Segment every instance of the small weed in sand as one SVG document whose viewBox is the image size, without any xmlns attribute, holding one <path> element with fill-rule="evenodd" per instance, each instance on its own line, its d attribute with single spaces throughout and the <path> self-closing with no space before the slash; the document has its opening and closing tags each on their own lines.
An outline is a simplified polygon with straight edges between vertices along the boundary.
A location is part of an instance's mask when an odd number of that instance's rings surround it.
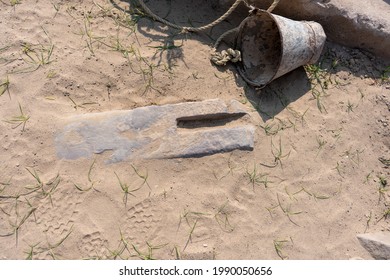
<svg viewBox="0 0 390 280">
<path fill-rule="evenodd" d="M 331 78 L 330 73 L 321 68 L 321 63 L 313 65 L 308 65 L 304 66 L 306 72 L 311 83 L 312 89 L 311 88 L 312 97 L 316 102 L 318 110 L 322 113 L 327 113 L 326 107 L 323 103 L 323 98 L 327 96 L 325 91 L 327 90 L 329 86 L 332 82 Z"/>
<path fill-rule="evenodd" d="M 15 125 L 13 128 L 14 129 L 20 126 L 22 126 L 22 133 L 25 129 L 25 127 L 27 122 L 30 118 L 28 115 L 24 114 L 21 104 L 19 102 L 19 109 L 20 115 L 15 116 L 10 119 L 5 121 L 6 122 Z"/>
<path fill-rule="evenodd" d="M 290 191 L 289 193 L 288 186 L 286 186 L 285 189 L 286 194 L 289 196 L 290 200 L 293 200 L 298 201 L 297 197 L 296 199 L 295 196 L 296 195 L 302 192 L 303 190 L 304 192 L 304 188 L 303 187 L 299 190 L 292 193 Z"/>
<path fill-rule="evenodd" d="M 291 217 L 291 216 L 300 214 L 303 212 L 301 211 L 296 212 L 291 210 L 291 204 L 285 207 L 283 206 L 279 197 L 279 194 L 277 194 L 277 198 L 278 204 L 275 206 L 268 208 L 266 208 L 272 217 L 272 210 L 277 209 L 275 208 L 280 208 L 285 215 L 287 216 L 291 223 L 295 224 L 293 225 L 299 226 Z"/>
<path fill-rule="evenodd" d="M 340 156 L 344 157 L 350 160 L 350 161 L 358 166 L 359 166 L 361 159 L 360 155 L 364 153 L 364 149 L 360 150 L 361 149 L 357 149 L 354 151 L 352 151 L 352 148 L 350 148 L 342 154 Z"/>
<path fill-rule="evenodd" d="M 29 250 L 24 252 L 27 256 L 25 259 L 28 260 L 32 260 L 34 259 L 34 255 L 40 253 L 40 251 L 39 250 L 35 250 L 35 248 L 42 242 L 39 242 L 33 245 L 27 245 L 29 246 Z"/>
<path fill-rule="evenodd" d="M 386 158 L 382 156 L 378 158 L 378 159 L 385 167 L 386 168 L 390 167 L 390 159 L 388 158 Z"/>
<path fill-rule="evenodd" d="M 313 192 L 311 192 L 306 189 L 302 187 L 302 190 L 307 194 L 315 199 L 318 199 L 322 200 L 331 198 L 331 196 L 324 195 L 320 195 Z M 336 194 L 339 192 L 334 193 Z"/>
<path fill-rule="evenodd" d="M 125 53 L 126 54 L 127 52 L 127 55 L 132 52 L 132 48 L 130 47 L 126 47 L 122 42 L 119 36 L 119 28 L 117 31 L 116 37 L 110 40 L 113 42 L 109 43 L 104 43 L 106 42 L 101 41 L 102 44 L 110 48 L 111 48 L 112 51 L 114 51 L 122 53 L 123 56 L 126 57 Z"/>
<path fill-rule="evenodd" d="M 61 177 L 58 174 L 46 184 L 41 180 L 38 174 L 33 168 L 32 172 L 31 170 L 26 168 L 26 169 L 30 174 L 36 180 L 36 184 L 29 186 L 25 188 L 29 190 L 29 193 L 38 192 L 41 196 L 41 198 L 45 198 L 48 197 L 51 203 L 52 206 L 53 204 L 52 199 L 52 195 L 56 190 L 61 181 Z"/>
<path fill-rule="evenodd" d="M 248 177 L 249 182 L 252 186 L 253 190 L 255 190 L 255 185 L 258 185 L 263 184 L 265 188 L 267 188 L 269 187 L 269 183 L 273 183 L 270 181 L 268 181 L 268 173 L 259 173 L 257 169 L 257 165 L 255 164 L 254 163 L 253 170 L 249 171 L 247 168 L 246 172 L 246 176 Z"/>
<path fill-rule="evenodd" d="M 283 247 L 284 249 L 285 244 L 290 242 L 290 240 L 274 240 L 273 242 L 274 248 L 278 256 L 283 260 L 289 259 L 288 258 L 288 257 L 283 251 Z"/>
<path fill-rule="evenodd" d="M 14 7 L 15 6 L 19 4 L 21 4 L 22 1 L 20 0 L 9 0 L 10 5 Z"/>
<path fill-rule="evenodd" d="M 297 121 L 299 120 L 302 126 L 306 123 L 305 117 L 310 108 L 308 108 L 302 113 L 299 112 L 292 108 L 291 104 L 286 107 L 288 111 L 292 114 L 295 119 L 295 122 L 293 123 L 296 124 L 296 120 Z M 296 128 L 293 124 L 294 130 L 295 132 L 296 130 Z M 289 119 L 289 121 L 292 126 L 292 123 Z"/>
<path fill-rule="evenodd" d="M 318 147 L 318 151 L 316 157 L 317 157 L 323 148 L 327 143 L 326 139 L 325 141 L 322 136 L 317 136 L 316 138 L 318 146 L 317 149 Z"/>
<path fill-rule="evenodd" d="M 181 260 L 181 256 L 180 251 L 178 247 L 178 246 L 175 245 L 172 251 L 173 251 L 175 255 L 175 259 L 177 260 Z"/>
<path fill-rule="evenodd" d="M 324 105 L 322 100 L 326 95 L 322 92 L 319 91 L 315 89 L 312 89 L 312 99 L 316 100 L 317 107 L 320 112 L 323 113 L 327 113 L 327 111 L 325 105 Z"/>
<path fill-rule="evenodd" d="M 328 89 L 329 85 L 333 83 L 331 79 L 331 74 L 327 70 L 322 68 L 322 62 L 318 62 L 320 63 L 303 66 L 313 86 L 320 86 L 323 91 L 327 89 Z"/>
<path fill-rule="evenodd" d="M 382 72 L 381 76 L 380 78 L 382 83 L 386 83 L 390 81 L 390 66 L 387 66 Z"/>
<path fill-rule="evenodd" d="M 230 201 L 226 201 L 221 207 L 219 207 L 214 217 L 221 229 L 226 232 L 231 232 L 235 229 L 234 228 L 230 223 L 229 218 L 229 214 L 227 210 L 226 209 L 229 202 Z"/>
<path fill-rule="evenodd" d="M 256 164 L 255 164 L 252 171 L 247 170 L 246 173 L 247 176 L 249 180 L 249 183 L 251 183 L 253 188 L 254 191 L 255 184 L 258 182 L 259 178 L 259 175 L 257 173 L 257 168 Z"/>
<path fill-rule="evenodd" d="M 343 173 L 344 172 L 343 167 L 339 162 L 337 162 L 336 167 L 333 168 L 333 170 L 336 170 L 340 177 L 344 178 Z"/>
<path fill-rule="evenodd" d="M 356 107 L 357 106 L 353 104 L 348 100 L 346 111 L 348 113 L 353 112 L 353 111 Z"/>
<path fill-rule="evenodd" d="M 131 16 L 132 21 L 136 23 L 138 23 L 140 19 L 145 18 L 150 18 L 150 16 L 146 13 L 144 11 L 138 4 L 138 1 L 132 0 L 130 0 L 130 3 L 129 12 Z"/>
<path fill-rule="evenodd" d="M 11 97 L 9 89 L 10 83 L 8 75 L 7 77 L 4 81 L 0 83 L 0 96 L 1 96 L 6 92 L 8 93 L 10 100 L 11 98 Z"/>
<path fill-rule="evenodd" d="M 45 45 L 40 43 L 36 45 L 33 45 L 29 43 L 22 43 L 22 57 L 24 61 L 28 64 L 32 65 L 32 67 L 19 72 L 29 72 L 38 70 L 42 66 L 49 64 L 53 61 L 51 58 L 54 49 L 54 45 L 49 37 L 47 32 L 43 28 L 43 30 L 47 37 L 49 41 L 49 43 Z"/>
<path fill-rule="evenodd" d="M 145 184 L 147 185 L 150 190 L 151 190 L 151 188 L 147 180 L 148 180 L 148 173 L 147 169 L 145 174 L 142 174 L 132 163 L 131 166 L 138 177 L 142 179 L 143 181 L 141 186 Z"/>
<path fill-rule="evenodd" d="M 67 234 L 58 241 L 54 243 L 53 244 L 48 241 L 47 240 L 47 244 L 46 248 L 42 249 L 45 251 L 49 251 L 48 252 L 54 260 L 56 259 L 55 255 L 53 251 L 55 249 L 62 245 L 68 237 L 72 234 L 73 230 L 73 225 L 72 225 Z"/>
<path fill-rule="evenodd" d="M 93 2 L 95 5 L 100 11 L 102 17 L 108 17 L 114 20 L 115 23 L 117 27 L 123 27 L 129 29 L 130 29 L 130 34 L 131 34 L 135 33 L 138 19 L 132 17 L 133 11 L 132 13 L 131 6 L 133 5 L 130 5 L 130 15 L 128 10 L 124 10 L 120 11 L 116 9 L 113 12 L 113 7 L 111 4 L 109 7 L 105 7 L 96 3 L 94 0 Z"/>
<path fill-rule="evenodd" d="M 195 72 L 194 73 L 193 71 L 192 76 L 194 80 L 205 79 L 204 77 L 200 76 L 198 71 Z"/>
<path fill-rule="evenodd" d="M 370 181 L 371 178 L 372 180 L 372 174 L 375 172 L 373 171 L 370 172 L 365 176 L 364 181 L 363 183 L 366 184 Z"/>
<path fill-rule="evenodd" d="M 140 186 L 133 189 L 130 188 L 130 185 L 123 183 L 115 171 L 114 173 L 117 177 L 121 190 L 122 188 L 123 194 L 123 201 L 125 205 L 125 207 L 127 206 L 128 196 L 129 195 L 136 197 L 133 193 L 141 189 L 143 185 Z"/>
<path fill-rule="evenodd" d="M 142 260 L 158 260 L 153 256 L 154 250 L 156 250 L 161 249 L 169 244 L 164 244 L 155 246 L 148 242 L 146 242 L 148 248 L 147 249 L 147 253 L 145 253 L 141 252 L 133 243 L 132 246 L 133 248 L 136 253 L 137 254 L 132 257 L 137 257 L 141 259 Z"/>
<path fill-rule="evenodd" d="M 140 51 L 133 45 L 127 47 L 122 44 L 119 39 L 118 34 L 116 40 L 113 44 L 102 43 L 105 45 L 111 47 L 114 51 L 118 51 L 122 53 L 123 57 L 127 59 L 130 69 L 136 74 L 141 75 L 144 82 L 142 96 L 150 90 L 153 90 L 160 93 L 162 92 L 154 86 L 155 79 L 154 75 L 156 70 L 163 72 L 166 70 L 159 69 L 158 66 L 150 62 L 144 57 L 142 56 Z M 135 67 L 135 63 L 132 60 L 133 57 L 138 64 Z"/>
<path fill-rule="evenodd" d="M 384 176 L 380 175 L 381 176 L 377 176 L 377 177 L 379 181 L 379 186 L 378 190 L 379 194 L 378 203 L 379 204 L 382 198 L 383 200 L 385 197 L 386 192 L 390 189 L 387 188 L 388 183 L 386 178 Z"/>
<path fill-rule="evenodd" d="M 184 45 L 183 44 L 179 45 L 174 45 L 176 44 L 172 41 L 165 41 L 163 45 L 155 46 L 147 46 L 150 48 L 156 49 L 156 53 L 158 52 L 162 52 L 174 49 L 180 48 Z"/>
<path fill-rule="evenodd" d="M 131 189 L 131 185 L 123 182 L 122 181 L 117 174 L 117 173 L 114 172 L 118 180 L 120 186 L 123 192 L 123 201 L 125 205 L 125 207 L 127 206 L 128 196 L 129 195 L 135 197 L 135 192 L 141 189 L 144 185 L 148 185 L 149 190 L 151 190 L 151 188 L 148 182 L 148 174 L 147 170 L 145 174 L 144 174 L 139 171 L 134 165 L 131 165 L 134 171 L 136 176 L 143 180 L 142 181 L 138 187 L 132 188 Z"/>
<path fill-rule="evenodd" d="M 179 230 L 183 220 L 185 220 L 187 225 L 190 229 L 188 237 L 185 245 L 183 249 L 183 251 L 186 249 L 190 242 L 192 242 L 192 235 L 195 230 L 196 227 L 199 220 L 203 218 L 204 216 L 208 216 L 211 214 L 201 212 L 197 212 L 188 210 L 185 210 L 183 214 L 180 215 L 180 217 L 177 230 Z"/>
<path fill-rule="evenodd" d="M 370 223 L 372 219 L 372 212 L 371 210 L 369 215 L 367 215 L 366 226 L 364 233 L 366 233 L 368 231 L 370 224 Z"/>
<path fill-rule="evenodd" d="M 141 68 L 142 75 L 145 82 L 145 88 L 142 94 L 143 95 L 150 90 L 154 90 L 158 92 L 159 93 L 161 93 L 161 91 L 154 86 L 154 70 L 155 70 L 157 66 L 152 63 L 148 62 L 144 60 L 144 62 L 146 66 L 146 68 Z"/>
<path fill-rule="evenodd" d="M 51 2 L 52 5 L 55 10 L 55 15 L 52 17 L 55 18 L 60 10 L 61 4 L 59 3 Z"/>
<path fill-rule="evenodd" d="M 282 163 L 282 159 L 287 158 L 288 158 L 291 152 L 291 151 L 285 154 L 283 152 L 281 138 L 279 138 L 279 141 L 278 146 L 274 145 L 272 138 L 271 141 L 271 151 L 274 157 L 274 162 L 276 167 L 279 163 L 281 167 L 283 167 Z"/>
<path fill-rule="evenodd" d="M 283 207 L 280 200 L 279 196 L 277 193 L 277 198 L 279 206 L 285 215 L 287 216 L 291 223 L 292 223 L 297 226 L 300 226 L 297 223 L 292 220 L 291 216 L 300 214 L 303 212 L 301 211 L 295 212 L 291 210 L 291 204 L 286 207 Z"/>
<path fill-rule="evenodd" d="M 81 36 L 81 38 L 85 40 L 86 46 L 92 56 L 95 56 L 95 51 L 96 47 L 99 48 L 101 44 L 101 40 L 105 38 L 101 36 L 95 36 L 92 30 L 92 26 L 91 19 L 88 12 L 86 12 L 84 17 L 84 21 L 82 27 L 79 28 L 79 32 L 80 33 L 76 34 Z"/>
<path fill-rule="evenodd" d="M 343 129 L 341 128 L 339 129 L 333 129 L 327 130 L 327 132 L 331 132 L 332 136 L 334 139 L 339 140 L 341 137 L 342 131 Z"/>
<path fill-rule="evenodd" d="M 271 138 L 271 152 L 274 157 L 274 161 L 273 165 L 263 164 L 265 163 L 260 163 L 260 165 L 270 168 L 273 168 L 278 166 L 279 164 L 283 169 L 282 159 L 287 158 L 288 158 L 291 152 L 285 153 L 283 151 L 281 140 L 281 138 L 279 138 L 279 142 L 277 146 L 274 143 L 273 138 Z"/>
<path fill-rule="evenodd" d="M 87 186 L 83 187 L 79 184 L 73 183 L 74 187 L 78 190 L 82 192 L 86 192 L 92 189 L 99 192 L 99 191 L 94 187 L 96 183 L 97 182 L 92 180 L 92 172 L 96 162 L 96 160 L 95 158 L 89 168 L 87 176 L 88 181 Z"/>
<path fill-rule="evenodd" d="M 360 95 L 359 103 L 360 102 L 364 102 L 365 98 L 365 94 L 359 87 L 358 91 Z"/>
<path fill-rule="evenodd" d="M 82 104 L 78 104 L 69 96 L 67 96 L 73 104 L 74 109 L 77 110 L 78 108 L 82 108 L 85 109 L 85 106 L 88 105 L 97 105 L 100 103 L 94 102 L 83 102 Z"/>
<path fill-rule="evenodd" d="M 151 90 L 161 93 L 159 89 L 155 87 L 155 79 L 154 75 L 156 70 L 158 70 L 158 66 L 150 62 L 144 57 L 142 57 L 141 52 L 133 44 L 129 47 L 120 46 L 120 51 L 125 58 L 126 58 L 131 69 L 135 73 L 141 75 L 144 82 L 144 89 L 142 95 L 146 93 Z M 138 63 L 138 70 L 136 70 L 131 59 L 132 56 Z M 159 70 L 162 71 L 164 70 Z"/>
<path fill-rule="evenodd" d="M 118 245 L 116 249 L 112 250 L 108 249 L 110 248 L 105 248 L 110 252 L 110 256 L 105 256 L 109 259 L 111 259 L 115 260 L 119 258 L 123 260 L 124 259 L 128 259 L 124 256 L 123 255 L 126 251 L 130 257 L 131 253 L 129 248 L 129 245 L 123 234 L 121 230 L 119 230 L 120 232 L 120 240 Z"/>
<path fill-rule="evenodd" d="M 15 219 L 15 222 L 10 222 L 11 227 L 13 228 L 13 232 L 10 233 L 5 235 L 5 236 L 10 236 L 14 234 L 15 234 L 16 242 L 16 247 L 18 244 L 18 235 L 20 230 L 22 226 L 27 220 L 36 210 L 38 208 L 34 207 L 32 208 L 30 208 L 24 216 L 19 220 L 19 216 L 17 215 Z M 4 236 L 4 235 L 0 235 L 0 236 Z"/>
<path fill-rule="evenodd" d="M 179 219 L 178 230 L 180 227 L 183 219 L 184 220 L 185 220 L 188 226 L 191 227 L 191 221 L 197 220 L 205 216 L 209 216 L 211 214 L 206 213 L 193 211 L 187 210 L 185 210 L 183 214 L 181 214 Z"/>
<path fill-rule="evenodd" d="M 0 56 L 0 65 L 7 64 L 8 64 L 18 59 L 16 58 L 12 58 Z M 0 54 L 5 51 L 9 50 L 11 46 L 4 46 L 0 47 Z"/>
<path fill-rule="evenodd" d="M 3 181 L 0 181 L 0 186 L 2 186 L 2 188 L 0 188 L 0 194 L 5 190 L 7 186 L 10 186 L 11 182 L 11 177 L 7 182 L 5 181 L 1 182 Z"/>
<path fill-rule="evenodd" d="M 385 220 L 389 217 L 390 217 L 390 208 L 389 208 L 385 210 L 382 216 L 377 222 L 378 224 L 382 219 L 386 219 Z"/>
<path fill-rule="evenodd" d="M 228 171 L 223 175 L 220 178 L 217 173 L 213 170 L 213 174 L 215 178 L 219 181 L 228 176 L 228 175 L 232 175 L 233 177 L 234 171 L 234 170 L 238 169 L 234 164 L 234 163 L 231 158 L 232 156 L 232 154 L 231 153 L 227 162 L 228 167 Z"/>
<path fill-rule="evenodd" d="M 27 254 L 26 260 L 33 260 L 35 255 L 45 253 L 47 253 L 52 257 L 53 261 L 57 259 L 55 255 L 54 249 L 55 249 L 61 246 L 70 235 L 73 231 L 73 224 L 72 226 L 67 234 L 58 241 L 54 243 L 47 241 L 47 244 L 43 246 L 38 246 L 43 242 L 39 242 L 33 245 L 28 245 L 29 249 L 23 253 Z"/>
<path fill-rule="evenodd" d="M 50 79 L 57 77 L 58 73 L 54 70 L 50 70 L 47 74 L 46 76 L 49 80 Z"/>
<path fill-rule="evenodd" d="M 221 80 L 225 83 L 223 84 L 226 85 L 226 82 L 233 79 L 234 78 L 230 75 L 225 76 L 221 76 L 215 73 L 214 72 L 214 76 L 220 80 Z"/>
<path fill-rule="evenodd" d="M 191 227 L 188 238 L 185 245 L 183 249 L 184 252 L 185 250 L 189 244 L 191 241 L 192 243 L 192 234 L 194 233 L 196 226 L 198 222 L 198 220 L 197 218 Z"/>
</svg>

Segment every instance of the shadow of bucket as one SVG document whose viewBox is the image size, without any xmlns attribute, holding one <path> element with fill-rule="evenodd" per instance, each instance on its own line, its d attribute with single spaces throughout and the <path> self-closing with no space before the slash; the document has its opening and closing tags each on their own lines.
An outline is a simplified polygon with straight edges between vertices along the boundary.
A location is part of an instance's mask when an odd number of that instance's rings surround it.
<svg viewBox="0 0 390 280">
<path fill-rule="evenodd" d="M 277 78 L 303 65 L 316 63 L 319 58 L 325 44 L 326 36 L 322 27 L 319 23 L 306 21 L 296 21 L 272 14 L 266 11 L 258 10 L 256 12 L 245 19 L 240 25 L 236 40 L 236 49 L 241 50 L 242 60 L 238 65 L 238 70 L 240 74 L 246 82 L 254 86 L 262 88 Z"/>
</svg>

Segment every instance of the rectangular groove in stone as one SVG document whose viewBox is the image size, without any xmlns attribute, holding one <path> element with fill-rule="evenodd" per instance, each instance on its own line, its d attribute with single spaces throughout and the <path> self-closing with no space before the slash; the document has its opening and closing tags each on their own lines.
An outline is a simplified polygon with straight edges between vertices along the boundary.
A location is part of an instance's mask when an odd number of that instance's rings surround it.
<svg viewBox="0 0 390 280">
<path fill-rule="evenodd" d="M 240 119 L 246 114 L 244 113 L 222 113 L 220 114 L 213 114 L 194 116 L 186 117 L 182 117 L 177 119 L 177 127 L 179 128 L 192 129 L 206 127 L 211 127 L 224 126 Z"/>
</svg>

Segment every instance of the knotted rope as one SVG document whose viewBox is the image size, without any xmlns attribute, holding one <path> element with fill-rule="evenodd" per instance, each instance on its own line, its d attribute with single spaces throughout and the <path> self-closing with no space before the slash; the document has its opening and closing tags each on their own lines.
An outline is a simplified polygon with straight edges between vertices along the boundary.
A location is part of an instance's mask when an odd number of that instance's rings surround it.
<svg viewBox="0 0 390 280">
<path fill-rule="evenodd" d="M 226 49 L 228 50 L 223 50 L 220 52 L 217 51 L 218 48 L 223 39 L 228 36 L 239 31 L 239 27 L 236 27 L 236 28 L 229 30 L 221 35 L 217 40 L 215 43 L 213 48 L 211 52 L 211 61 L 215 64 L 219 66 L 225 66 L 229 61 L 235 63 L 239 61 L 241 61 L 241 51 L 239 50 L 235 50 L 231 48 Z M 274 1 L 271 6 L 267 9 L 268 12 L 272 12 L 276 7 L 280 1 L 281 0 L 274 0 Z M 248 5 L 245 1 L 245 3 L 250 9 L 250 14 L 255 8 L 256 7 L 249 5 Z"/>
</svg>

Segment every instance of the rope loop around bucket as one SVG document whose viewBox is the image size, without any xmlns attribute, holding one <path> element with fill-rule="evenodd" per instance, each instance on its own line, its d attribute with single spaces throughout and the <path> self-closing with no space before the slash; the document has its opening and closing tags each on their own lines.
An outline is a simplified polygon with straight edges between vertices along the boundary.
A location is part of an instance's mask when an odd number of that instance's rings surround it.
<svg viewBox="0 0 390 280">
<path fill-rule="evenodd" d="M 241 51 L 237 50 L 233 50 L 232 48 L 228 48 L 227 50 L 223 50 L 220 52 L 217 51 L 218 48 L 223 39 L 228 36 L 239 31 L 239 27 L 236 27 L 236 28 L 229 30 L 221 35 L 217 40 L 215 43 L 211 53 L 211 61 L 215 64 L 219 66 L 224 66 L 230 61 L 234 63 L 241 61 Z M 271 12 L 276 8 L 280 1 L 281 0 L 274 0 L 272 4 L 267 10 L 267 12 Z M 244 2 L 246 5 L 250 10 L 249 12 L 250 14 L 257 8 L 251 5 L 249 5 L 245 0 Z M 234 55 L 231 54 L 234 53 Z"/>
<path fill-rule="evenodd" d="M 155 20 L 160 22 L 170 27 L 181 30 L 183 32 L 202 32 L 211 28 L 217 25 L 223 21 L 238 7 L 240 3 L 244 3 L 250 10 L 251 13 L 256 7 L 252 5 L 248 4 L 246 0 L 236 0 L 228 10 L 220 17 L 214 21 L 206 25 L 198 27 L 194 27 L 182 26 L 172 23 L 164 19 L 152 12 L 144 2 L 143 0 L 138 0 L 138 2 L 144 11 Z M 219 37 L 215 43 L 211 53 L 211 61 L 215 64 L 219 66 L 224 66 L 230 61 L 234 63 L 241 61 L 241 53 L 239 50 L 235 50 L 231 48 L 218 52 L 217 49 L 220 44 L 224 38 L 231 34 L 238 32 L 239 28 L 238 27 L 227 31 Z M 280 0 L 273 0 L 272 5 L 266 10 L 271 13 L 276 7 L 279 4 Z"/>
</svg>

